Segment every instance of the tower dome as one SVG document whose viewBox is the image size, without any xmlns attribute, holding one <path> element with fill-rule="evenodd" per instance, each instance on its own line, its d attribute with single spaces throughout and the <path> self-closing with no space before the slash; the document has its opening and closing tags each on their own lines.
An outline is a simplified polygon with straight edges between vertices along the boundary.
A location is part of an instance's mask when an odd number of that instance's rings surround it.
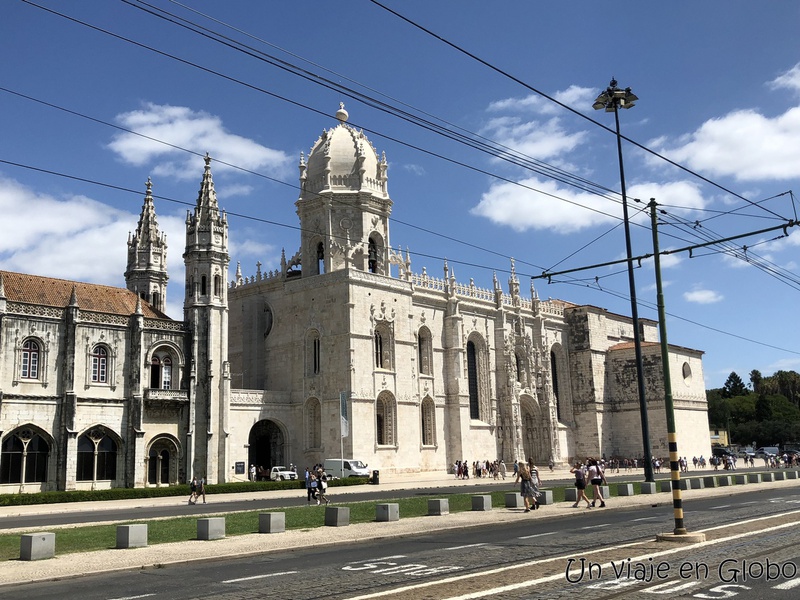
<svg viewBox="0 0 800 600">
<path fill-rule="evenodd" d="M 364 192 L 383 198 L 387 198 L 386 156 L 380 156 L 364 133 L 347 124 L 348 114 L 342 102 L 336 116 L 340 124 L 328 130 L 324 130 L 318 139 L 313 145 L 306 161 L 301 158 L 300 170 L 301 190 L 301 200 L 310 198 L 324 192 L 341 192 L 345 193 Z"/>
</svg>

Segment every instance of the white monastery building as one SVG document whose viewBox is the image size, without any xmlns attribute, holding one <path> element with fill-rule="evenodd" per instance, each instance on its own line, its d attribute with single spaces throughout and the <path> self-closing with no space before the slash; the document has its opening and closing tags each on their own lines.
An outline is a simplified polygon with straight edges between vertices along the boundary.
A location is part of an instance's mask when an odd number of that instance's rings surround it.
<svg viewBox="0 0 800 600">
<path fill-rule="evenodd" d="M 167 279 L 166 240 L 158 227 L 149 180 L 137 229 L 129 238 L 125 289 L 0 271 L 0 493 L 168 485 L 204 476 L 210 483 L 246 479 L 247 466 L 312 465 L 328 458 L 355 458 L 385 472 L 447 471 L 455 461 L 534 459 L 539 464 L 596 456 L 641 457 L 643 450 L 631 319 L 596 307 L 539 298 L 533 286 L 523 298 L 513 261 L 505 290 L 496 276 L 491 290 L 460 282 L 445 262 L 440 277 L 412 271 L 409 253 L 391 250 L 390 237 L 392 201 L 388 192 L 387 163 L 362 132 L 348 125 L 344 107 L 337 112 L 338 124 L 323 133 L 300 163 L 300 194 L 295 204 L 300 224 L 300 249 L 272 271 L 229 275 L 228 222 L 218 203 L 208 156 L 195 208 L 186 218 L 184 320 L 176 322 L 165 315 Z M 709 455 L 710 445 L 701 351 L 670 345 L 669 359 L 680 455 Z M 640 335 L 653 456 L 667 457 L 663 372 L 656 322 L 640 320 Z"/>
</svg>

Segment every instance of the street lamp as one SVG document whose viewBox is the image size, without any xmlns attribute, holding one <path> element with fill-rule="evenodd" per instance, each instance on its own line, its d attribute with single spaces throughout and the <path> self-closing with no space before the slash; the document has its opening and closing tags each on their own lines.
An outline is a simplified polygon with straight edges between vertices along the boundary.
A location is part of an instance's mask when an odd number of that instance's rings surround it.
<svg viewBox="0 0 800 600">
<path fill-rule="evenodd" d="M 643 371 L 643 365 L 635 282 L 628 210 L 621 141 L 619 115 L 619 108 L 630 109 L 639 98 L 631 92 L 631 88 L 621 89 L 617 87 L 617 81 L 612 77 L 609 87 L 598 96 L 592 107 L 596 110 L 605 109 L 606 112 L 613 112 L 615 117 L 616 132 L 623 212 L 623 216 L 631 307 L 639 401 L 643 442 L 645 482 L 654 482 L 654 478 L 649 436 L 649 430 Z"/>
</svg>

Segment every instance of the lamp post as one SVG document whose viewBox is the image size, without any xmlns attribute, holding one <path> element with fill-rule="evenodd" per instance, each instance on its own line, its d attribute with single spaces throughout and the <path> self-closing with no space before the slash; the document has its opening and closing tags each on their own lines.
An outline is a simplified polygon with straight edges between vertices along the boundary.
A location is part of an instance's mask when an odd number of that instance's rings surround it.
<svg viewBox="0 0 800 600">
<path fill-rule="evenodd" d="M 644 383 L 641 344 L 633 262 L 629 220 L 620 131 L 619 114 L 619 108 L 630 109 L 639 98 L 632 93 L 630 88 L 621 89 L 617 87 L 617 81 L 612 77 L 609 87 L 598 96 L 592 107 L 596 110 L 605 109 L 606 112 L 613 112 L 615 117 L 616 132 L 623 212 L 623 216 L 631 307 L 638 391 L 643 442 L 645 482 L 654 482 L 654 478 L 649 436 L 649 427 Z"/>
</svg>

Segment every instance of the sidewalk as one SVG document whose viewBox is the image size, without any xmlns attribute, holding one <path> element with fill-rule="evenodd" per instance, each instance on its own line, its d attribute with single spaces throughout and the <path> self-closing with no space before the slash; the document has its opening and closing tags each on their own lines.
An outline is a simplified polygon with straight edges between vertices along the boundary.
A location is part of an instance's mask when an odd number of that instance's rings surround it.
<svg viewBox="0 0 800 600">
<path fill-rule="evenodd" d="M 357 542 L 364 539 L 372 540 L 473 526 L 475 515 L 470 511 L 448 515 L 408 518 L 397 521 L 355 524 L 344 527 L 327 527 L 323 538 L 314 530 L 290 530 L 275 534 L 250 534 L 209 541 L 193 540 L 128 549 L 111 549 L 91 552 L 59 555 L 52 559 L 36 561 L 5 560 L 0 569 L 0 585 L 30 581 L 41 581 L 118 570 L 148 568 L 191 561 L 250 555 L 315 545 Z M 487 479 L 456 481 L 452 476 L 437 474 L 392 475 L 392 481 L 380 486 L 384 490 L 431 487 L 451 483 L 463 483 L 465 493 L 493 488 L 514 490 L 513 478 L 498 481 Z M 520 509 L 492 508 L 491 522 L 535 521 L 541 518 L 557 518 L 575 514 L 586 509 L 572 509 L 570 502 L 560 502 L 526 514 Z M 744 491 L 788 488 L 797 489 L 799 480 L 786 480 L 766 483 L 681 491 L 684 499 L 733 495 Z M 604 510 L 643 505 L 671 505 L 672 498 L 670 493 L 622 497 L 613 496 Z M 114 506 L 149 506 L 174 502 L 185 502 L 181 497 L 115 501 Z M 262 496 L 281 497 L 297 494 L 298 490 L 281 491 L 236 495 L 249 498 Z M 68 504 L 39 506 L 38 513 L 76 508 Z M 552 473 L 542 473 L 545 489 L 548 481 L 565 478 L 564 472 Z M 0 510 L 0 516 L 12 509 L 31 509 L 35 507 L 10 507 Z M 336 498 L 344 497 L 355 488 L 343 488 Z M 630 481 L 640 480 L 636 476 L 618 479 Z M 667 532 L 673 525 L 665 522 L 662 526 Z M 75 503 L 84 505 L 81 510 L 98 503 Z M 710 470 L 693 475 L 711 475 Z"/>
</svg>

